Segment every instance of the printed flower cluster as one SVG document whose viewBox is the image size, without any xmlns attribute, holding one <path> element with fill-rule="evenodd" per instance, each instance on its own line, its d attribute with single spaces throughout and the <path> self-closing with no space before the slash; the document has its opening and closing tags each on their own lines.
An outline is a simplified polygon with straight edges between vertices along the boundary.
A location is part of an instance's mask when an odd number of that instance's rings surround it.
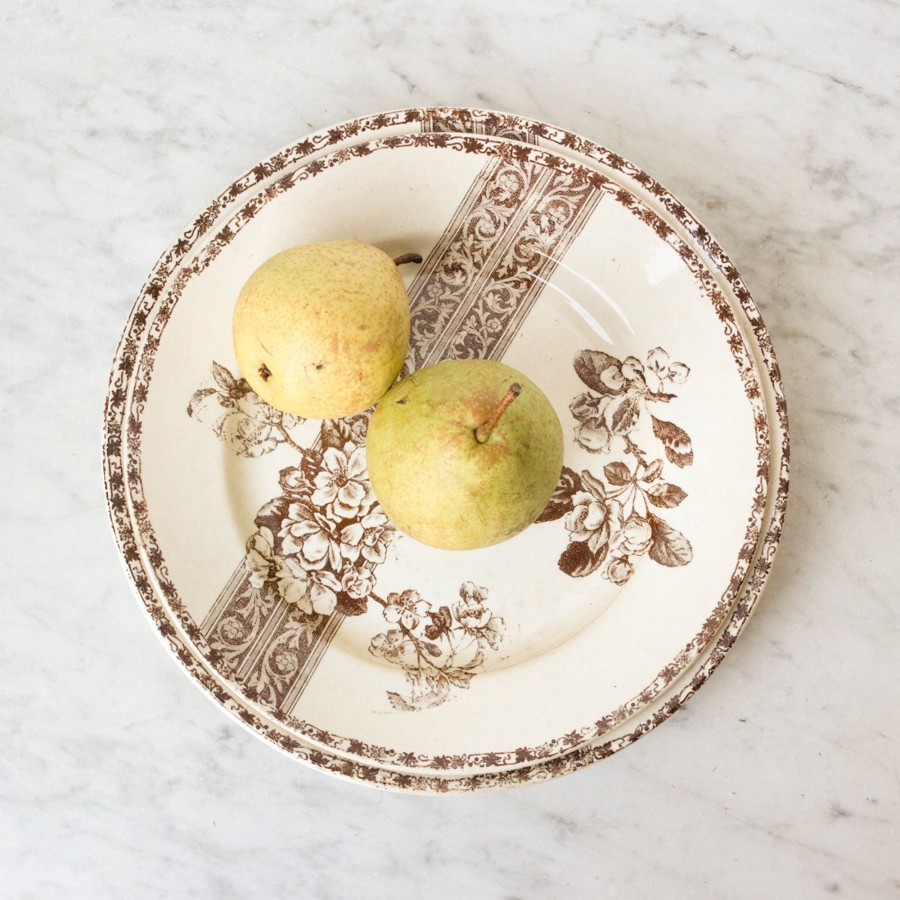
<svg viewBox="0 0 900 900">
<path fill-rule="evenodd" d="M 256 587 L 275 579 L 281 597 L 307 615 L 328 615 L 337 610 L 348 616 L 364 613 L 375 586 L 374 568 L 385 560 L 394 531 L 375 499 L 367 480 L 364 447 L 353 440 L 352 428 L 342 421 L 323 425 L 323 450 L 305 452 L 301 465 L 281 470 L 282 494 L 261 508 L 256 518 L 257 530 L 247 542 L 246 564 Z"/>
<path fill-rule="evenodd" d="M 462 584 L 457 602 L 435 608 L 416 591 L 412 590 L 389 594 L 382 602 L 384 619 L 392 627 L 372 639 L 369 649 L 372 654 L 402 668 L 406 675 L 409 691 L 405 697 L 396 692 L 387 692 L 393 708 L 405 710 L 426 708 L 446 702 L 453 688 L 468 688 L 471 680 L 482 667 L 487 649 L 497 650 L 503 635 L 504 621 L 486 606 L 487 590 L 468 581 Z"/>
<path fill-rule="evenodd" d="M 188 415 L 211 427 L 214 432 L 236 455 L 255 458 L 270 452 L 282 443 L 293 443 L 292 430 L 303 422 L 301 418 L 274 409 L 260 399 L 244 378 L 235 378 L 225 366 L 212 362 L 213 385 L 198 389 L 192 396 L 187 408 Z"/>
<path fill-rule="evenodd" d="M 260 598 L 274 594 L 296 611 L 289 627 L 267 659 L 266 670 L 274 681 L 291 678 L 298 668 L 298 650 L 306 630 L 335 612 L 352 617 L 366 612 L 370 603 L 380 604 L 388 629 L 372 638 L 369 652 L 402 669 L 411 688 L 407 697 L 388 691 L 389 702 L 398 710 L 413 710 L 446 702 L 453 688 L 466 688 L 483 664 L 487 650 L 497 650 L 505 624 L 486 607 L 487 590 L 465 582 L 457 601 L 434 608 L 413 589 L 380 598 L 376 591 L 376 568 L 385 561 L 395 531 L 377 502 L 368 481 L 364 447 L 368 418 L 365 413 L 348 419 L 323 421 L 314 447 L 301 447 L 292 431 L 303 420 L 281 414 L 260 400 L 244 379 L 236 378 L 223 366 L 213 362 L 212 384 L 193 393 L 187 413 L 213 427 L 214 433 L 239 455 L 258 458 L 284 444 L 299 452 L 299 463 L 280 470 L 280 494 L 262 506 L 255 519 L 256 529 L 247 541 L 244 563 L 252 593 Z M 224 624 L 221 636 L 238 644 L 244 639 L 245 627 L 236 619 Z M 258 686 L 262 697 L 272 684 Z"/>
<path fill-rule="evenodd" d="M 690 369 L 682 362 L 672 362 L 665 350 L 656 348 L 647 355 L 646 365 L 633 356 L 620 360 L 602 351 L 586 350 L 576 356 L 573 368 L 590 390 L 577 396 L 569 407 L 576 421 L 575 440 L 589 453 L 610 454 L 618 448 L 625 458 L 605 464 L 602 479 L 585 469 L 579 474 L 565 467 L 559 485 L 539 521 L 562 519 L 570 539 L 558 562 L 562 571 L 576 578 L 598 571 L 608 581 L 621 586 L 634 575 L 636 558 L 646 555 L 663 566 L 676 567 L 688 564 L 692 558 L 691 542 L 653 510 L 676 508 L 688 496 L 682 488 L 663 478 L 664 462 L 659 458 L 653 459 L 641 445 L 650 435 L 639 427 L 648 419 L 653 439 L 659 442 L 668 461 L 681 468 L 693 464 L 693 449 L 688 434 L 678 426 L 653 414 L 651 404 L 670 403 L 677 396 L 665 388 L 686 382 Z M 648 382 L 648 375 L 656 382 L 652 388 Z"/>
<path fill-rule="evenodd" d="M 226 367 L 213 362 L 212 385 L 196 390 L 187 408 L 188 414 L 211 426 L 215 434 L 240 456 L 259 457 L 286 443 L 301 454 L 299 464 L 280 471 L 281 494 L 263 506 L 256 516 L 256 530 L 247 541 L 245 561 L 251 586 L 258 590 L 271 583 L 283 600 L 307 616 L 328 615 L 337 610 L 347 615 L 361 615 L 375 586 L 374 568 L 386 558 L 387 548 L 394 531 L 376 501 L 367 478 L 364 445 L 367 419 L 365 415 L 322 423 L 316 448 L 302 448 L 291 433 L 303 420 L 277 411 L 257 397 L 244 378 L 235 378 Z"/>
</svg>

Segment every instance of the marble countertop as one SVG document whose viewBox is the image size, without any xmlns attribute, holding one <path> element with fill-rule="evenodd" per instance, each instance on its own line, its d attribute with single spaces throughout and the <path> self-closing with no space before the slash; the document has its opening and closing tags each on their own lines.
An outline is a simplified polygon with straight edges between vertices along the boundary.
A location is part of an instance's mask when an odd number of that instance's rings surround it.
<svg viewBox="0 0 900 900">
<path fill-rule="evenodd" d="M 2 583 L 0 858 L 4 897 L 453 897 L 900 897 L 900 600 L 892 561 L 900 539 L 900 340 L 897 288 L 900 274 L 900 9 L 893 0 L 618 4 L 607 2 L 312 3 L 122 3 L 88 0 L 82 4 L 22 3 L 5 9 L 0 28 L 0 150 L 2 289 Z M 169 659 L 131 594 L 107 524 L 100 459 L 101 413 L 111 358 L 133 300 L 158 255 L 197 211 L 247 167 L 303 134 L 355 116 L 409 105 L 479 106 L 534 116 L 592 138 L 643 166 L 701 216 L 738 266 L 762 310 L 780 358 L 792 421 L 792 484 L 787 526 L 764 600 L 749 627 L 703 690 L 665 724 L 611 759 L 552 782 L 502 792 L 442 798 L 392 794 L 334 780 L 275 752 L 213 707 Z"/>
</svg>

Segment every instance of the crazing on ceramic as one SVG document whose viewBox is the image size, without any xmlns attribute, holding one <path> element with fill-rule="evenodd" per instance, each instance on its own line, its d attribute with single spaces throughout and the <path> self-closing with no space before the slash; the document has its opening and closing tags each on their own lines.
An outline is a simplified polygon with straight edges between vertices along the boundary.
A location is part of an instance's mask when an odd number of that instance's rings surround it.
<svg viewBox="0 0 900 900">
<path fill-rule="evenodd" d="M 511 781 L 535 779 L 576 767 L 599 749 L 553 762 L 561 754 L 607 732 L 659 698 L 718 631 L 731 610 L 757 549 L 768 480 L 766 417 L 753 364 L 732 318 L 733 312 L 693 253 L 668 225 L 608 178 L 519 144 L 484 144 L 446 131 L 463 127 L 455 117 L 406 111 L 406 121 L 422 121 L 430 137 L 396 137 L 374 144 L 354 144 L 282 176 L 252 198 L 185 268 L 178 265 L 206 229 L 220 218 L 213 207 L 162 261 L 135 308 L 114 369 L 107 406 L 107 487 L 114 524 L 135 584 L 162 632 L 188 667 L 227 708 L 241 705 L 208 674 L 202 675 L 164 610 L 154 611 L 161 595 L 181 629 L 213 669 L 231 681 L 241 671 L 240 690 L 265 711 L 262 717 L 248 707 L 237 712 L 254 727 L 266 733 L 265 714 L 314 741 L 370 760 L 377 765 L 333 760 L 283 734 L 271 739 L 321 767 L 395 786 L 440 790 L 496 784 L 486 773 L 456 782 L 428 776 L 386 775 L 383 766 L 453 769 L 519 764 Z M 344 617 L 359 614 L 370 601 L 381 606 L 386 630 L 373 636 L 369 651 L 405 670 L 409 693 L 387 692 L 392 707 L 405 711 L 441 705 L 454 689 L 467 688 L 484 660 L 503 640 L 506 622 L 490 612 L 488 588 L 463 580 L 455 597 L 426 601 L 414 588 L 381 596 L 375 590 L 377 568 L 395 535 L 367 487 L 364 459 L 365 415 L 346 422 L 323 423 L 315 444 L 302 447 L 292 435 L 299 423 L 268 408 L 224 365 L 213 363 L 211 383 L 195 391 L 188 413 L 207 422 L 237 455 L 260 457 L 286 442 L 300 453 L 300 464 L 281 472 L 281 494 L 261 509 L 245 556 L 201 626 L 184 614 L 152 535 L 151 516 L 140 495 L 140 414 L 165 319 L 184 287 L 268 201 L 327 167 L 413 141 L 487 156 L 488 163 L 445 232 L 440 252 L 431 254 L 411 287 L 414 334 L 408 366 L 415 368 L 448 356 L 501 356 L 570 243 L 605 192 L 635 211 L 660 237 L 676 246 L 716 305 L 756 415 L 760 483 L 743 546 L 726 593 L 681 660 L 675 659 L 633 704 L 596 723 L 541 746 L 455 758 L 399 752 L 324 733 L 291 719 L 290 711 Z M 659 512 L 687 502 L 687 493 L 663 473 L 664 461 L 682 469 L 694 460 L 689 434 L 654 408 L 672 403 L 691 370 L 657 345 L 640 361 L 586 348 L 574 358 L 574 369 L 589 390 L 573 398 L 574 440 L 599 457 L 617 449 L 621 458 L 603 462 L 597 473 L 567 469 L 543 520 L 561 522 L 567 539 L 558 567 L 572 578 L 593 574 L 620 585 L 632 576 L 638 556 L 671 568 L 689 565 L 693 554 L 690 539 L 665 523 Z M 525 253 L 489 258 L 496 243 L 484 239 L 472 210 L 525 244 L 540 245 L 545 271 L 531 278 Z M 330 131 L 323 146 L 334 145 L 389 122 L 378 117 Z M 279 166 L 270 160 L 221 198 L 225 209 L 256 180 L 270 179 Z M 640 418 L 647 420 L 657 446 L 639 446 L 631 435 Z M 523 135 L 522 122 L 511 118 L 494 124 L 494 132 Z M 123 470 L 115 424 L 123 425 L 129 452 Z M 717 653 L 712 651 L 686 694 L 703 682 Z M 285 154 L 285 163 L 314 149 L 301 144 Z M 761 340 L 757 313 L 753 327 L 763 352 L 771 356 L 769 342 Z M 683 689 L 663 706 L 666 715 L 686 696 Z M 545 204 L 522 205 L 522 195 L 530 193 Z M 490 113 L 481 115 L 479 128 L 491 131 Z M 469 642 L 469 658 L 460 659 L 458 645 Z M 768 568 L 757 566 L 757 592 Z M 547 769 L 522 764 L 544 758 Z M 781 521 L 786 480 L 779 487 Z M 766 553 L 775 553 L 770 529 Z"/>
</svg>

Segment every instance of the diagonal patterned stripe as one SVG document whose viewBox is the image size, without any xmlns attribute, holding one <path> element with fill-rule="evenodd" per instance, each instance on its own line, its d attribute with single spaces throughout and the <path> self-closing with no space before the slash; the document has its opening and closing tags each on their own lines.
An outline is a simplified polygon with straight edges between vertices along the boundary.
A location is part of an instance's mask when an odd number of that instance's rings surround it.
<svg viewBox="0 0 900 900">
<path fill-rule="evenodd" d="M 602 197 L 602 189 L 569 173 L 510 156 L 489 157 L 410 286 L 412 336 L 407 364 L 410 371 L 446 358 L 501 358 L 562 257 Z M 300 698 L 344 618 L 339 613 L 307 620 L 291 615 L 271 582 L 254 588 L 241 562 L 200 627 L 216 655 L 212 661 L 222 675 L 240 684 L 248 696 L 277 711 L 289 712 Z"/>
</svg>

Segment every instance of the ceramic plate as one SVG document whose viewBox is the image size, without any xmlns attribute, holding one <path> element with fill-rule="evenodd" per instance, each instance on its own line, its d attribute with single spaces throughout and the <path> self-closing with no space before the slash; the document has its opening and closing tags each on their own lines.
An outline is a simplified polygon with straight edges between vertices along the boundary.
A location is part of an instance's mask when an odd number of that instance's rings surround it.
<svg viewBox="0 0 900 900">
<path fill-rule="evenodd" d="M 259 195 L 233 190 L 231 220 L 209 234 L 215 212 L 199 219 L 200 242 L 183 239 L 165 256 L 136 307 L 114 368 L 108 411 L 107 473 L 114 523 L 137 585 L 164 634 L 176 627 L 190 638 L 180 655 L 210 668 L 229 692 L 297 738 L 383 765 L 474 765 L 547 758 L 605 732 L 666 693 L 725 621 L 756 550 L 766 495 L 770 437 L 755 364 L 729 305 L 706 272 L 648 208 L 599 172 L 521 144 L 430 133 L 357 144 L 281 169 Z M 428 258 L 410 284 L 414 325 L 411 367 L 453 355 L 502 356 L 541 383 L 571 428 L 564 478 L 543 522 L 502 547 L 473 554 L 435 554 L 390 531 L 366 488 L 362 466 L 365 421 L 311 424 L 276 416 L 247 391 L 231 362 L 228 328 L 235 289 L 258 262 L 290 243 L 351 234 L 393 251 L 418 249 Z M 358 484 L 359 509 L 349 510 L 337 493 L 349 480 Z M 710 383 L 690 399 L 699 371 Z M 396 214 L 396 191 L 403 194 L 402 219 Z M 236 565 L 222 567 L 232 549 Z M 681 422 L 667 412 L 681 406 Z"/>
</svg>

